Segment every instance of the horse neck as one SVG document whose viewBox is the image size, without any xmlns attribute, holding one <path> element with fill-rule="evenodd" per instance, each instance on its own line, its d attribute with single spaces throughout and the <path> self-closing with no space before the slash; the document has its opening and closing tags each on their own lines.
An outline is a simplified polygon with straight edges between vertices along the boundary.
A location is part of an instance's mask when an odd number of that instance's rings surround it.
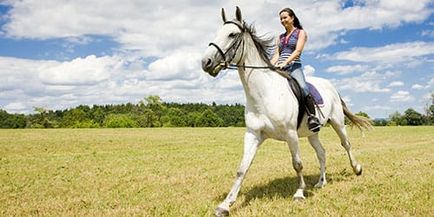
<svg viewBox="0 0 434 217">
<path fill-rule="evenodd" d="M 245 68 L 239 67 L 238 72 L 243 85 L 246 96 L 246 104 L 254 107 L 259 108 L 267 105 L 266 101 L 276 97 L 276 93 L 284 91 L 288 91 L 288 84 L 285 78 L 281 76 L 275 72 L 269 69 L 257 69 Z M 250 36 L 246 36 L 245 40 L 244 51 L 244 60 L 241 64 L 242 66 L 243 62 L 246 66 L 267 66 L 267 64 L 261 57 L 258 50 L 255 46 L 253 40 Z"/>
</svg>

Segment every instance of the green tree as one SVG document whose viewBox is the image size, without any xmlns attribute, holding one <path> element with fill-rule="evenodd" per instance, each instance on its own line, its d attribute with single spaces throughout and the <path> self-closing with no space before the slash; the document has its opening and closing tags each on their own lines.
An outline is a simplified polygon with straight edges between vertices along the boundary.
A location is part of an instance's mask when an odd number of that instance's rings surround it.
<svg viewBox="0 0 434 217">
<path fill-rule="evenodd" d="M 223 125 L 224 121 L 214 113 L 211 109 L 207 109 L 200 115 L 197 121 L 197 126 L 200 127 L 219 127 Z"/>
<path fill-rule="evenodd" d="M 389 122 L 385 119 L 376 119 L 373 121 L 375 127 L 376 126 L 386 126 L 388 123 Z M 396 123 L 395 124 L 396 126 Z"/>
<path fill-rule="evenodd" d="M 125 114 L 111 114 L 107 116 L 104 121 L 103 126 L 107 128 L 134 128 L 138 127 L 138 123 L 132 119 L 129 115 Z"/>
<path fill-rule="evenodd" d="M 4 110 L 0 109 L 0 128 L 24 128 L 26 125 L 26 119 L 25 115 L 21 114 L 10 114 L 8 113 Z"/>
<path fill-rule="evenodd" d="M 429 103 L 427 103 L 425 110 L 426 114 L 426 118 L 425 116 L 426 121 L 425 121 L 427 125 L 434 125 L 434 92 L 432 93 L 431 94 L 431 98 Z"/>
<path fill-rule="evenodd" d="M 428 108 L 427 121 L 428 123 L 426 124 L 433 125 L 434 125 L 434 104 L 433 104 Z"/>
<path fill-rule="evenodd" d="M 42 107 L 34 107 L 34 111 L 37 112 L 29 119 L 31 120 L 30 127 L 33 128 L 53 128 L 53 127 L 55 124 L 49 118 L 49 111 L 46 109 Z"/>
<path fill-rule="evenodd" d="M 91 118 L 94 122 L 100 126 L 102 126 L 103 122 L 105 118 L 105 114 L 101 106 L 94 105 L 90 113 Z"/>
<path fill-rule="evenodd" d="M 368 118 L 370 119 L 369 115 L 367 113 L 360 111 L 354 114 L 356 115 Z"/>
<path fill-rule="evenodd" d="M 162 118 L 163 126 L 170 127 L 182 127 L 187 126 L 186 116 L 184 112 L 181 109 L 177 108 L 169 108 L 166 113 Z"/>
<path fill-rule="evenodd" d="M 418 112 L 411 108 L 408 108 L 404 113 L 403 117 L 408 125 L 416 126 L 418 125 L 422 125 L 424 121 L 423 118 L 422 114 L 418 113 Z"/>
<path fill-rule="evenodd" d="M 161 119 L 161 118 L 164 113 L 166 109 L 166 107 L 163 103 L 160 97 L 156 95 L 152 95 L 145 98 L 145 102 L 141 102 L 145 104 L 147 108 L 151 109 L 154 113 L 156 117 L 156 121 L 152 124 L 157 127 L 161 127 L 163 125 Z"/>
<path fill-rule="evenodd" d="M 390 115 L 389 116 L 389 123 L 386 125 L 390 126 L 405 125 L 407 125 L 406 120 L 398 111 L 396 111 Z"/>
<path fill-rule="evenodd" d="M 198 122 L 201 116 L 201 113 L 196 111 L 192 112 L 189 112 L 186 116 L 186 126 L 191 127 L 198 127 Z"/>
<path fill-rule="evenodd" d="M 61 125 L 62 127 L 73 128 L 96 128 L 100 126 L 100 124 L 94 121 L 91 117 L 92 116 L 90 107 L 86 105 L 81 105 L 77 107 L 66 111 L 63 116 Z"/>
</svg>

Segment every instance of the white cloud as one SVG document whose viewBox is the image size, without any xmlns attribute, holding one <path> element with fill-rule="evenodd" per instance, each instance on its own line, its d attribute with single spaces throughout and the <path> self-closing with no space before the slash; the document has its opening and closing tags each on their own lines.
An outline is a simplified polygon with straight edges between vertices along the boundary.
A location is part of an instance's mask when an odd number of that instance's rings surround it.
<svg viewBox="0 0 434 217">
<path fill-rule="evenodd" d="M 404 86 L 404 82 L 400 81 L 393 81 L 387 86 L 390 87 L 399 87 Z"/>
<path fill-rule="evenodd" d="M 306 76 L 313 76 L 315 71 L 315 68 L 314 67 L 310 65 L 307 65 L 303 67 L 303 72 L 304 72 Z"/>
<path fill-rule="evenodd" d="M 414 89 L 419 90 L 424 89 L 424 86 L 423 86 L 419 84 L 414 84 L 414 86 L 413 84 L 411 88 Z"/>
<path fill-rule="evenodd" d="M 366 106 L 362 107 L 362 111 L 374 111 L 374 112 L 379 110 L 392 111 L 393 111 L 393 107 L 381 105 L 369 105 L 371 106 Z"/>
<path fill-rule="evenodd" d="M 12 7 L 8 17 L 10 22 L 5 24 L 3 28 L 6 34 L 11 37 L 39 39 L 62 38 L 72 38 L 76 41 L 80 38 L 89 35 L 105 35 L 113 37 L 115 41 L 119 42 L 124 50 L 140 50 L 147 56 L 162 56 L 167 54 L 183 45 L 187 46 L 196 45 L 198 41 L 205 45 L 205 39 L 215 32 L 219 10 L 217 4 L 210 1 L 205 4 L 200 1 L 191 0 L 177 1 L 160 1 L 150 0 L 146 1 L 136 0 L 127 1 L 120 3 L 114 0 L 94 1 L 78 0 L 74 1 L 62 0 L 47 0 L 43 1 L 31 0 L 11 1 Z"/>
<path fill-rule="evenodd" d="M 10 112 L 21 113 L 33 112 L 33 107 L 43 107 L 49 109 L 64 109 L 76 106 L 80 104 L 106 104 L 132 102 L 137 102 L 147 95 L 159 95 L 164 101 L 185 102 L 199 102 L 210 103 L 214 101 L 220 103 L 226 103 L 243 102 L 243 93 L 237 72 L 229 71 L 215 79 L 200 70 L 198 58 L 198 54 L 192 55 L 184 55 L 182 59 L 173 57 L 182 54 L 176 54 L 165 59 L 157 60 L 147 68 L 141 59 L 127 56 L 108 56 L 98 57 L 91 55 L 87 57 L 64 62 L 54 61 L 34 60 L 0 57 L 0 77 L 4 78 L 0 84 L 0 106 Z"/>
<path fill-rule="evenodd" d="M 4 107 L 5 110 L 14 112 L 18 112 L 18 113 L 23 110 L 27 109 L 26 104 L 25 106 L 23 102 L 12 102 L 8 104 Z"/>
<path fill-rule="evenodd" d="M 426 30 L 422 31 L 421 35 L 423 36 L 427 36 L 433 38 L 434 38 L 434 30 Z"/>
<path fill-rule="evenodd" d="M 326 69 L 326 72 L 335 73 L 342 75 L 349 74 L 356 72 L 364 72 L 368 70 L 368 66 L 366 65 L 362 65 L 356 64 L 358 65 L 342 65 L 332 66 Z"/>
<path fill-rule="evenodd" d="M 401 90 L 395 93 L 390 97 L 390 101 L 393 102 L 405 102 L 412 101 L 414 99 L 410 94 L 408 91 L 403 91 Z"/>
<path fill-rule="evenodd" d="M 335 79 L 332 81 L 338 89 L 351 91 L 357 93 L 386 93 L 392 91 L 388 88 L 382 87 L 382 83 L 395 74 L 393 72 L 389 72 L 381 73 L 374 71 L 369 71 L 355 77 L 344 78 L 339 80 Z"/>
<path fill-rule="evenodd" d="M 432 77 L 428 82 L 427 84 L 428 88 L 434 88 L 434 77 Z"/>
<path fill-rule="evenodd" d="M 226 7 L 228 17 L 233 15 L 234 2 L 226 0 L 222 2 L 214 1 L 184 0 L 175 2 L 166 0 L 150 0 L 146 1 L 136 0 L 125 1 L 121 4 L 115 0 L 96 1 L 82 0 L 71 1 L 65 0 L 24 0 L 7 2 L 14 7 L 8 15 L 10 22 L 4 25 L 4 30 L 8 36 L 22 38 L 36 38 L 40 39 L 72 37 L 81 37 L 87 35 L 110 35 L 120 42 L 124 49 L 139 49 L 148 55 L 161 56 L 169 53 L 174 47 L 196 45 L 198 41 L 203 42 L 213 34 L 220 23 L 219 8 Z M 307 49 L 323 48 L 336 43 L 340 33 L 350 30 L 369 29 L 380 29 L 386 27 L 394 27 L 406 23 L 422 21 L 428 17 L 432 11 L 427 6 L 432 1 L 428 0 L 422 0 L 409 4 L 404 0 L 394 1 L 392 5 L 389 0 L 366 1 L 363 5 L 358 5 L 348 8 L 342 8 L 342 1 L 307 1 L 297 0 L 291 2 L 291 6 L 296 12 L 308 32 L 309 38 Z M 242 8 L 244 17 L 250 22 L 254 21 L 265 32 L 277 33 L 283 31 L 278 19 L 277 12 L 282 8 L 288 6 L 286 2 L 271 0 L 267 1 L 251 0 L 246 0 L 235 3 Z"/>
<path fill-rule="evenodd" d="M 338 60 L 344 60 L 356 62 L 363 62 L 370 63 L 375 62 L 396 64 L 397 63 L 410 63 L 415 60 L 415 59 L 434 54 L 434 43 L 430 42 L 416 41 L 417 42 L 401 43 L 391 44 L 386 46 L 370 48 L 366 47 L 357 47 L 353 48 L 349 51 L 344 51 L 336 53 L 332 58 Z"/>
<path fill-rule="evenodd" d="M 180 51 L 167 56 L 163 58 L 157 60 L 149 65 L 149 71 L 145 73 L 146 79 L 151 80 L 178 80 L 176 79 L 185 80 L 189 80 L 195 78 L 199 76 L 201 54 L 185 51 Z"/>
<path fill-rule="evenodd" d="M 342 99 L 345 103 L 347 105 L 351 107 L 351 106 L 355 106 L 354 105 L 352 102 L 351 97 L 347 95 L 348 96 L 343 96 Z"/>
<path fill-rule="evenodd" d="M 115 71 L 122 66 L 122 60 L 118 58 L 114 57 L 106 57 L 108 56 L 96 58 L 93 54 L 85 58 L 78 58 L 71 61 L 67 62 L 60 63 L 56 65 L 43 66 L 39 69 L 39 78 L 42 83 L 50 85 L 93 85 L 110 78 L 110 73 Z"/>
<path fill-rule="evenodd" d="M 234 16 L 234 1 L 215 1 L 181 0 L 176 2 L 165 0 L 131 0 L 123 2 L 112 0 L 99 1 L 85 0 L 70 1 L 66 0 L 28 0 L 14 1 L 1 1 L 13 7 L 6 16 L 7 20 L 0 31 L 6 36 L 17 39 L 47 39 L 62 38 L 66 42 L 65 51 L 74 52 L 74 45 L 85 45 L 92 44 L 94 35 L 108 37 L 120 45 L 113 55 L 103 56 L 88 55 L 65 61 L 34 60 L 0 57 L 0 104 L 14 111 L 31 111 L 33 106 L 41 106 L 54 109 L 66 108 L 80 104 L 100 104 L 124 102 L 134 102 L 149 94 L 157 94 L 168 101 L 209 102 L 215 101 L 223 103 L 242 102 L 244 98 L 240 82 L 236 72 L 229 71 L 214 79 L 202 72 L 200 68 L 200 57 L 221 24 L 220 8 L 225 6 L 228 18 Z M 425 20 L 433 12 L 428 6 L 432 1 L 422 0 L 409 4 L 405 1 L 369 0 L 350 8 L 342 8 L 342 1 L 293 0 L 290 6 L 294 8 L 308 34 L 307 52 L 313 52 L 339 42 L 345 43 L 349 40 L 343 37 L 348 31 L 366 29 L 384 29 Z M 405 63 L 405 61 L 423 58 L 434 53 L 434 43 L 417 41 L 411 43 L 393 44 L 376 48 L 356 48 L 335 54 L 334 59 L 366 63 L 354 65 L 347 64 L 328 68 L 327 72 L 342 74 L 361 73 L 353 77 L 335 81 L 340 89 L 361 93 L 384 93 L 392 91 L 386 86 L 394 73 L 379 73 L 380 69 L 372 67 L 372 63 Z M 287 2 L 274 0 L 261 1 L 257 0 L 242 0 L 235 3 L 241 7 L 246 22 L 255 23 L 259 33 L 269 33 L 275 35 L 283 31 L 276 13 L 282 8 L 288 6 Z M 315 72 L 314 65 L 305 65 L 304 70 L 309 76 Z"/>
</svg>

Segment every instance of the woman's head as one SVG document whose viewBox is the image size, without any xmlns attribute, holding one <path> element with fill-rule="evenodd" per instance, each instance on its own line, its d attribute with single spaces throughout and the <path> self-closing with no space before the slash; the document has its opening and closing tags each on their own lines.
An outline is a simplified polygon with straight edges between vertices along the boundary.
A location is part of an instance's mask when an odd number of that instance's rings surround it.
<svg viewBox="0 0 434 217">
<path fill-rule="evenodd" d="M 280 20 L 282 24 L 286 29 L 287 25 L 292 25 L 297 28 L 302 29 L 304 28 L 301 25 L 299 20 L 292 9 L 288 8 L 284 8 L 279 12 Z"/>
</svg>

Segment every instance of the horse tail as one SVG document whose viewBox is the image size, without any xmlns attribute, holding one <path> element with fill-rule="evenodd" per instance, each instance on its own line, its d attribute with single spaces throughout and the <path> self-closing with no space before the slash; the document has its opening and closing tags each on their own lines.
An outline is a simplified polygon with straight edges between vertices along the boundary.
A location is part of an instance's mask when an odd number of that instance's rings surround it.
<svg viewBox="0 0 434 217">
<path fill-rule="evenodd" d="M 361 116 L 355 115 L 349 110 L 342 98 L 340 98 L 343 109 L 344 114 L 351 122 L 353 124 L 358 127 L 362 132 L 363 130 L 363 128 L 367 130 L 372 129 L 372 122 L 369 118 Z"/>
</svg>

